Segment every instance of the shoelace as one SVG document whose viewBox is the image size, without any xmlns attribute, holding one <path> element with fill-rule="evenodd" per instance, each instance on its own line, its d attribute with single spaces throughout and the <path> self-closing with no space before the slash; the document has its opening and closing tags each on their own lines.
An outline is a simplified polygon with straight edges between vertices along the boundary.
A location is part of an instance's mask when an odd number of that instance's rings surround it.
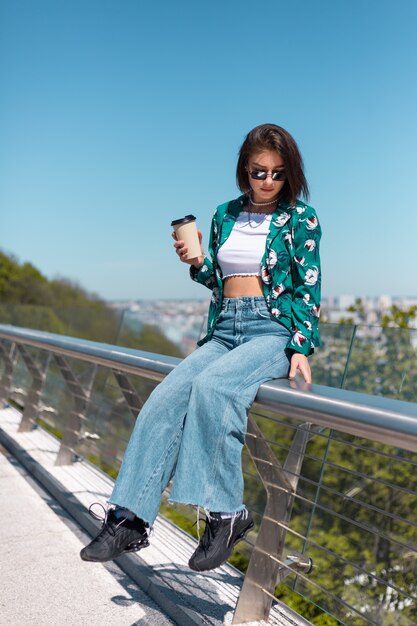
<svg viewBox="0 0 417 626">
<path fill-rule="evenodd" d="M 114 537 L 116 529 L 127 519 L 123 518 L 116 524 L 108 523 L 108 516 L 111 510 L 114 510 L 109 507 L 105 508 L 100 502 L 93 502 L 89 507 L 89 511 L 90 516 L 97 520 L 102 522 L 102 529 L 107 523 L 108 530 Z M 94 512 L 91 508 L 95 506 L 100 506 L 104 514 L 100 515 Z"/>
<path fill-rule="evenodd" d="M 205 521 L 206 523 L 204 532 L 202 537 L 200 540 L 200 544 L 206 553 L 213 539 L 214 539 L 216 530 L 219 525 L 220 519 L 217 519 L 207 514 Z"/>
<path fill-rule="evenodd" d="M 197 532 L 200 543 L 205 552 L 206 552 L 212 540 L 215 536 L 215 533 L 219 525 L 222 521 L 230 521 L 230 530 L 227 542 L 228 547 L 233 535 L 233 529 L 237 518 L 241 516 L 243 520 L 248 519 L 248 511 L 246 508 L 236 512 L 229 518 L 214 517 L 209 511 L 206 511 L 206 518 L 205 520 L 206 524 L 202 539 L 199 536 L 199 521 L 202 521 L 198 516 L 197 521 Z"/>
<path fill-rule="evenodd" d="M 115 535 L 115 532 L 119 526 L 123 524 L 128 519 L 125 517 L 121 518 L 121 519 L 117 524 L 113 522 L 108 523 L 108 516 L 111 511 L 115 510 L 115 508 L 108 505 L 106 509 L 100 502 L 93 502 L 89 507 L 89 513 L 93 518 L 102 522 L 102 530 L 106 524 L 110 534 Z M 153 533 L 154 529 L 146 524 L 145 522 L 143 527 L 146 534 L 149 538 Z M 101 516 L 93 511 L 92 507 L 97 505 L 101 507 L 103 513 Z"/>
</svg>

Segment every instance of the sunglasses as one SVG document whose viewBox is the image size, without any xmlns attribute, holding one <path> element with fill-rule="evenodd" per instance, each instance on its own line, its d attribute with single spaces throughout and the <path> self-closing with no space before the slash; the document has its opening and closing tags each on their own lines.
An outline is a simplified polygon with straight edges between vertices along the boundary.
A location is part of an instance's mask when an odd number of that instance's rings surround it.
<svg viewBox="0 0 417 626">
<path fill-rule="evenodd" d="M 270 173 L 272 181 L 282 181 L 286 179 L 286 174 L 284 170 L 278 171 L 274 171 L 270 172 L 263 170 L 255 169 L 249 171 L 250 177 L 255 180 L 266 180 Z"/>
</svg>

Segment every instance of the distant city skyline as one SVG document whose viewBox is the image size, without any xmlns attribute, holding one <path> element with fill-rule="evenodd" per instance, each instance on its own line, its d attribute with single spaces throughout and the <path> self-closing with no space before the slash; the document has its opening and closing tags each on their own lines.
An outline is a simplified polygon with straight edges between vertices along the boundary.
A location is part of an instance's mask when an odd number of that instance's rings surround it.
<svg viewBox="0 0 417 626">
<path fill-rule="evenodd" d="M 323 301 L 334 302 L 342 307 L 349 306 L 354 303 L 359 298 L 365 302 L 372 301 L 378 301 L 384 299 L 388 299 L 397 302 L 397 301 L 412 302 L 417 304 L 417 295 L 398 296 L 389 294 L 382 294 L 375 296 L 369 296 L 350 294 L 341 294 L 338 296 L 323 296 Z M 123 303 L 130 304 L 139 303 L 143 301 L 146 302 L 150 300 L 157 301 L 165 301 L 186 303 L 189 302 L 203 302 L 206 300 L 210 300 L 211 294 L 207 291 L 207 298 L 201 297 L 180 298 L 170 297 L 165 298 L 161 297 L 153 298 L 125 298 L 110 300 L 106 300 L 110 304 L 119 304 Z"/>
<path fill-rule="evenodd" d="M 157 327 L 167 338 L 175 343 L 182 350 L 183 354 L 187 354 L 194 350 L 196 341 L 205 334 L 207 321 L 207 302 L 199 299 L 186 300 L 182 299 L 174 300 L 154 299 L 156 300 L 126 301 L 111 303 L 120 316 L 120 329 L 128 328 L 137 329 L 142 324 L 149 324 Z M 417 297 L 408 299 L 396 299 L 386 295 L 379 298 L 362 299 L 363 309 L 360 313 L 349 311 L 349 306 L 355 303 L 355 296 L 346 294 L 340 298 L 324 299 L 322 305 L 322 316 L 321 327 L 323 331 L 328 323 L 330 332 L 335 324 L 344 323 L 348 326 L 357 325 L 375 328 L 380 328 L 384 315 L 390 314 L 391 304 L 405 304 L 404 308 L 408 308 L 413 305 L 417 305 Z M 417 346 L 417 318 L 409 321 L 413 344 Z M 123 330 L 121 330 L 121 340 L 123 340 Z"/>
<path fill-rule="evenodd" d="M 316 208 L 323 230 L 322 249 L 323 295 L 328 297 L 354 293 L 359 297 L 390 293 L 400 297 L 417 291 L 414 256 L 417 212 L 414 183 L 417 166 L 417 84 L 414 79 L 417 57 L 417 1 L 399 0 L 394 6 L 387 0 L 333 0 L 277 2 L 257 8 L 249 0 L 203 3 L 181 0 L 156 4 L 122 0 L 116 4 L 103 0 L 61 2 L 54 0 L 1 0 L 0 5 L 0 73 L 2 85 L 0 104 L 0 249 L 36 266 L 48 278 L 65 277 L 105 299 L 206 298 L 205 288 L 189 280 L 188 267 L 177 260 L 171 236 L 171 220 L 189 213 L 196 214 L 206 250 L 210 223 L 215 206 L 240 194 L 234 182 L 237 151 L 248 130 L 262 122 L 275 122 L 287 128 L 300 144 L 311 189 L 311 204 Z"/>
</svg>

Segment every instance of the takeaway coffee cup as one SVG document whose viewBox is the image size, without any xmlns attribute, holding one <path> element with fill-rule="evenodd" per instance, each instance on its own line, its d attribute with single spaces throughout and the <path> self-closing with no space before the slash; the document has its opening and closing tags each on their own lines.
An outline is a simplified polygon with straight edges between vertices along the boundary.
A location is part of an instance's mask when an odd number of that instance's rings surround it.
<svg viewBox="0 0 417 626">
<path fill-rule="evenodd" d="M 174 229 L 178 240 L 183 240 L 188 249 L 186 259 L 190 260 L 202 255 L 200 242 L 197 231 L 196 217 L 192 215 L 188 215 L 183 218 L 171 221 L 171 225 Z"/>
</svg>

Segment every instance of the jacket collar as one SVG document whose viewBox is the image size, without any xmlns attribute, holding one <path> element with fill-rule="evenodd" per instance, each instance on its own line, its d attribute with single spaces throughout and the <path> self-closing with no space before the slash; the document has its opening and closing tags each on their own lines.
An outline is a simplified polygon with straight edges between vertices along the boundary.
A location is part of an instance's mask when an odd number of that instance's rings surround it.
<svg viewBox="0 0 417 626">
<path fill-rule="evenodd" d="M 237 218 L 242 210 L 244 210 L 247 202 L 247 195 L 245 194 L 230 202 L 229 203 L 222 222 L 219 244 L 219 248 L 228 238 L 232 230 Z M 269 232 L 266 243 L 268 247 L 277 234 L 280 229 L 288 222 L 295 207 L 284 200 L 280 200 L 272 216 Z"/>
</svg>

